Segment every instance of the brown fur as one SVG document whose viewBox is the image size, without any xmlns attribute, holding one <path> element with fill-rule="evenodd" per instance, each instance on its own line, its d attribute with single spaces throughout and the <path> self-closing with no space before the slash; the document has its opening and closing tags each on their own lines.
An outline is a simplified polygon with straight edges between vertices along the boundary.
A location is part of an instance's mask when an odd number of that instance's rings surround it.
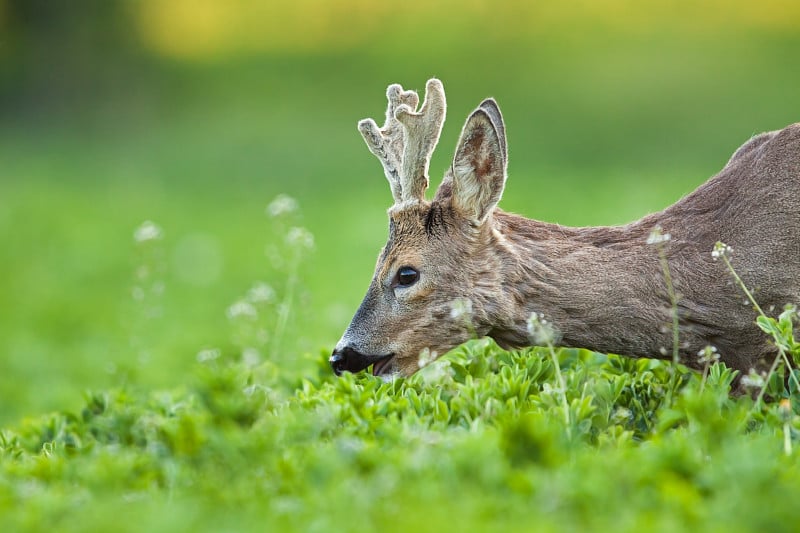
<svg viewBox="0 0 800 533">
<path fill-rule="evenodd" d="M 733 247 L 732 264 L 764 309 L 776 316 L 787 303 L 800 303 L 800 123 L 755 137 L 740 147 L 721 171 L 689 195 L 664 210 L 623 226 L 572 228 L 527 219 L 496 208 L 506 179 L 506 141 L 502 118 L 494 100 L 487 100 L 467 119 L 452 166 L 431 203 L 421 199 L 399 201 L 389 210 L 390 234 L 366 296 L 336 350 L 331 363 L 345 347 L 361 354 L 394 355 L 378 369 L 381 375 L 410 375 L 419 368 L 419 354 L 426 348 L 439 355 L 475 335 L 493 337 L 502 347 L 530 346 L 526 322 L 533 311 L 541 314 L 556 327 L 562 345 L 636 357 L 671 358 L 673 312 L 657 247 L 646 242 L 655 226 L 672 237 L 662 245 L 678 300 L 680 361 L 696 367 L 698 351 L 710 344 L 717 347 L 725 364 L 744 372 L 772 358 L 775 350 L 754 323 L 755 313 L 721 262 L 713 262 L 710 251 L 718 240 Z M 405 265 L 420 271 L 419 281 L 408 287 L 396 286 L 397 271 Z M 465 299 L 472 303 L 469 316 L 453 316 L 454 302 Z"/>
</svg>

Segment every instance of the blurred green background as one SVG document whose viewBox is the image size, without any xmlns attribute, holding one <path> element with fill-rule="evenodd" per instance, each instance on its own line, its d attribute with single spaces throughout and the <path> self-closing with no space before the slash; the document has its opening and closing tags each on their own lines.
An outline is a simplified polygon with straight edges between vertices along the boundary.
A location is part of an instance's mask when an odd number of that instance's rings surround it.
<svg viewBox="0 0 800 533">
<path fill-rule="evenodd" d="M 303 217 L 292 222 L 308 228 L 315 237 L 315 250 L 299 269 L 299 296 L 281 352 L 266 355 L 302 374 L 308 359 L 333 346 L 358 305 L 386 235 L 385 210 L 392 200 L 379 163 L 369 154 L 354 125 L 362 117 L 383 117 L 385 87 L 394 81 L 421 90 L 429 76 L 444 80 L 449 118 L 431 168 L 434 186 L 447 166 L 464 118 L 485 96 L 497 97 L 506 119 L 510 153 L 509 181 L 501 206 L 528 216 L 571 225 L 622 223 L 666 206 L 704 181 L 751 135 L 800 120 L 800 3 L 788 0 L 647 2 L 612 0 L 551 2 L 307 0 L 84 0 L 78 1 L 0 0 L 0 425 L 49 410 L 77 408 L 84 390 L 123 385 L 155 387 L 180 385 L 202 349 L 236 352 L 235 329 L 225 311 L 259 279 L 283 291 L 287 275 L 266 250 L 283 239 L 286 228 L 265 214 L 265 207 L 281 192 L 299 200 Z M 164 231 L 162 240 L 137 245 L 133 231 L 150 219 Z M 150 268 L 145 303 L 133 299 L 141 267 Z"/>
</svg>

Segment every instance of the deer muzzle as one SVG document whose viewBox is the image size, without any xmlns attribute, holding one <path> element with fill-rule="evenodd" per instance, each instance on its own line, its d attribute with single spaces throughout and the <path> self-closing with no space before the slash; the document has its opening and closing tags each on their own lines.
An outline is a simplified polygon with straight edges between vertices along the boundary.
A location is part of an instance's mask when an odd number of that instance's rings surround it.
<svg viewBox="0 0 800 533">
<path fill-rule="evenodd" d="M 370 366 L 386 361 L 391 358 L 394 354 L 378 355 L 365 355 L 350 347 L 345 347 L 341 349 L 335 349 L 329 359 L 329 362 L 334 372 L 337 376 L 346 371 L 355 373 L 365 369 Z"/>
</svg>

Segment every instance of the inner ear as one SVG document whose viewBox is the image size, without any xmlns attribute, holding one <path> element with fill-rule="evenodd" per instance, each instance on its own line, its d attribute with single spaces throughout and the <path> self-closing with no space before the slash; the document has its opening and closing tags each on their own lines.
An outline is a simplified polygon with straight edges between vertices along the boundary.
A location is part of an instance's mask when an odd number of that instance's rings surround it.
<svg viewBox="0 0 800 533">
<path fill-rule="evenodd" d="M 470 115 L 466 122 L 457 146 L 452 168 L 452 204 L 463 214 L 478 223 L 482 223 L 492 211 L 501 198 L 506 178 L 506 160 L 504 130 L 501 115 L 494 101 L 488 100 Z"/>
</svg>

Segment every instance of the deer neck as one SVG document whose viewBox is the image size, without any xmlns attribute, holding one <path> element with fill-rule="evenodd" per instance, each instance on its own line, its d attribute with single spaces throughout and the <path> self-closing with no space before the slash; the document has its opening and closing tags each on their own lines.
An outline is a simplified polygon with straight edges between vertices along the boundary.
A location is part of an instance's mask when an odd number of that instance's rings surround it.
<svg viewBox="0 0 800 533">
<path fill-rule="evenodd" d="M 530 220 L 498 211 L 495 215 L 492 231 L 495 244 L 497 266 L 503 277 L 501 296 L 493 300 L 491 321 L 496 325 L 489 333 L 501 346 L 518 347 L 531 345 L 526 324 L 532 312 L 538 313 L 554 326 L 557 344 L 631 356 L 652 356 L 671 349 L 670 330 L 671 312 L 670 301 L 656 246 L 647 244 L 648 236 L 656 222 L 648 217 L 634 224 L 612 227 L 572 228 Z"/>
</svg>

